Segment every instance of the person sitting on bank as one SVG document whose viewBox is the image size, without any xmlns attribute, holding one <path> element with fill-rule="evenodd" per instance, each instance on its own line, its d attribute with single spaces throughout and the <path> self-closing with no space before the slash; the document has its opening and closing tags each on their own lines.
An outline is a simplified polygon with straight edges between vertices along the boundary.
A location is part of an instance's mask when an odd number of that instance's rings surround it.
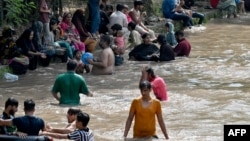
<svg viewBox="0 0 250 141">
<path fill-rule="evenodd" d="M 150 35 L 149 34 L 145 34 L 142 36 L 143 42 L 143 43 L 137 46 L 132 50 L 129 53 L 129 58 L 130 60 L 143 61 L 153 61 L 152 59 L 152 55 L 159 52 L 159 49 L 155 44 L 151 43 L 150 39 Z"/>
<path fill-rule="evenodd" d="M 15 115 L 16 111 L 17 113 L 18 107 L 19 102 L 15 99 L 11 97 L 12 98 L 8 98 L 5 103 L 5 108 L 2 115 L 1 114 L 0 118 L 5 120 L 10 119 L 14 119 Z M 4 134 L 11 135 L 16 131 L 16 127 L 14 126 L 0 126 L 0 134 Z"/>
<path fill-rule="evenodd" d="M 128 25 L 128 29 L 130 32 L 129 39 L 128 37 L 128 42 L 126 48 L 132 49 L 137 46 L 141 44 L 142 43 L 142 39 L 141 34 L 137 31 L 135 30 L 136 24 L 134 22 L 130 22 Z"/>
<path fill-rule="evenodd" d="M 82 93 L 88 96 L 93 96 L 93 94 L 89 91 L 86 83 L 83 77 L 82 76 L 75 73 L 75 70 L 77 66 L 77 62 L 73 60 L 69 60 L 67 64 L 67 72 L 62 74 L 58 75 L 54 83 L 52 90 L 52 94 L 55 99 L 59 101 L 59 104 L 76 105 L 80 104 L 80 94 Z M 60 93 L 60 96 L 58 96 L 58 93 Z"/>
<path fill-rule="evenodd" d="M 45 131 L 45 123 L 43 119 L 34 116 L 35 108 L 35 103 L 32 99 L 28 99 L 24 101 L 24 109 L 25 115 L 20 117 L 17 117 L 13 119 L 6 120 L 0 119 L 0 126 L 16 126 L 17 130 L 17 131 L 15 134 L 21 137 L 32 136 L 37 136 L 39 135 L 39 131 Z"/>
<path fill-rule="evenodd" d="M 233 17 L 235 18 L 239 17 L 238 16 L 236 12 L 236 1 L 234 0 L 220 0 L 217 6 L 217 7 L 219 10 L 220 14 L 223 14 L 223 11 L 227 11 L 227 18 L 231 18 L 231 15 L 235 16 Z"/>
<path fill-rule="evenodd" d="M 47 132 L 43 132 L 42 135 L 44 135 L 59 139 L 66 139 L 80 141 L 94 141 L 94 136 L 92 132 L 87 126 L 90 119 L 89 115 L 86 113 L 81 112 L 77 114 L 76 123 L 76 130 L 67 134 L 53 133 Z"/>
<path fill-rule="evenodd" d="M 184 35 L 183 31 L 180 30 L 180 31 L 175 32 L 175 36 L 178 43 L 174 49 L 175 56 L 183 56 L 188 57 L 190 53 L 191 49 L 191 45 L 188 40 L 184 37 Z"/>
<path fill-rule="evenodd" d="M 73 132 L 75 129 L 76 131 L 76 120 L 78 113 L 81 113 L 81 110 L 80 109 L 70 108 L 69 108 L 67 112 L 67 116 L 68 124 L 65 128 L 54 128 L 49 125 L 46 126 L 46 132 L 59 133 L 63 134 L 67 134 Z"/>
<path fill-rule="evenodd" d="M 168 43 L 171 47 L 175 47 L 177 44 L 177 42 L 175 36 L 174 27 L 173 23 L 169 22 L 168 21 L 165 25 L 165 27 L 167 34 L 166 32 L 166 37 L 167 45 Z"/>
<path fill-rule="evenodd" d="M 99 58 L 95 59 L 97 60 L 91 59 L 87 59 L 88 62 L 92 65 L 93 65 L 92 72 L 92 74 L 101 75 L 109 75 L 114 73 L 115 57 L 113 51 L 110 47 L 111 43 L 111 37 L 108 35 L 102 35 L 100 39 L 99 45 L 102 50 L 100 54 Z"/>
</svg>

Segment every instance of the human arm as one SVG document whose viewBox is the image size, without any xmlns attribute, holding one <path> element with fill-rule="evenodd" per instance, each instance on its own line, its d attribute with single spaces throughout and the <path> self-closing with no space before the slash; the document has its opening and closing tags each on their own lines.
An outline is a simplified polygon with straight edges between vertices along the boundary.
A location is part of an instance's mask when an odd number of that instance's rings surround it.
<svg viewBox="0 0 250 141">
<path fill-rule="evenodd" d="M 161 113 L 158 113 L 157 116 L 158 122 L 163 133 L 165 137 L 165 139 L 169 139 L 169 137 L 167 133 L 166 127 Z"/>
<path fill-rule="evenodd" d="M 133 113 L 135 112 L 130 112 L 125 125 L 125 128 L 123 137 L 125 137 L 126 138 L 128 134 L 130 128 L 135 114 Z"/>
<path fill-rule="evenodd" d="M 61 139 L 68 139 L 68 134 L 63 134 L 57 133 L 45 132 L 47 131 L 43 132 L 42 131 L 41 135 L 49 136 L 54 138 Z"/>
<path fill-rule="evenodd" d="M 12 120 L 10 119 L 6 120 L 2 119 L 0 119 L 0 126 L 12 126 Z"/>
<path fill-rule="evenodd" d="M 58 101 L 60 101 L 60 98 L 57 94 L 57 93 L 52 92 L 53 97 Z"/>
<path fill-rule="evenodd" d="M 142 66 L 141 72 L 141 76 L 139 84 L 143 81 L 147 80 L 148 79 L 148 75 L 147 77 L 148 73 L 146 71 L 146 66 Z"/>
</svg>

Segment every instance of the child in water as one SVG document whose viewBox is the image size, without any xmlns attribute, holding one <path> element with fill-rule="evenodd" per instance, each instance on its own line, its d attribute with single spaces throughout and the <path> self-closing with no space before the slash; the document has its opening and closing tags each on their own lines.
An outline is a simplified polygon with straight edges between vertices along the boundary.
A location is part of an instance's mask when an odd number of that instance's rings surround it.
<svg viewBox="0 0 250 141">
<path fill-rule="evenodd" d="M 161 104 L 159 100 L 151 98 L 150 93 L 152 89 L 151 83 L 148 81 L 144 81 L 140 82 L 139 87 L 141 92 L 141 96 L 140 97 L 133 100 L 130 109 L 129 115 L 127 119 L 125 127 L 124 136 L 126 138 L 133 120 L 135 117 L 133 138 L 140 139 L 149 139 L 147 138 L 157 139 L 158 137 L 156 133 L 156 124 L 155 114 L 157 117 L 157 119 L 161 129 L 165 137 L 165 139 L 169 139 L 165 125 L 162 115 Z"/>
<path fill-rule="evenodd" d="M 89 66 L 88 68 L 88 65 L 85 65 L 82 60 L 82 52 L 79 50 L 75 50 L 74 53 L 74 57 L 73 61 L 74 59 L 77 63 L 78 64 L 76 69 L 75 72 L 79 74 L 82 74 L 84 71 L 85 68 L 87 74 L 88 73 L 90 72 Z"/>
</svg>

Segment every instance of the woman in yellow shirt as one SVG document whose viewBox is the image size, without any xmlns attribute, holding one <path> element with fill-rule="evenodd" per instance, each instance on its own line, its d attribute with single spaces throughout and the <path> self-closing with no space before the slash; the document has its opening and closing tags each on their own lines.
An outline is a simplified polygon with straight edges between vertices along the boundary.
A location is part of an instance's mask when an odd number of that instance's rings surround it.
<svg viewBox="0 0 250 141">
<path fill-rule="evenodd" d="M 147 81 L 142 81 L 139 86 L 141 93 L 142 96 L 133 100 L 130 109 L 129 115 L 127 119 L 125 127 L 124 136 L 126 138 L 134 118 L 135 116 L 135 120 L 133 132 L 133 138 L 158 138 L 156 134 L 156 125 L 155 114 L 156 116 L 160 126 L 163 133 L 166 139 L 169 139 L 166 129 L 164 121 L 162 115 L 161 104 L 159 100 L 151 98 L 150 93 L 152 89 L 151 83 Z"/>
</svg>

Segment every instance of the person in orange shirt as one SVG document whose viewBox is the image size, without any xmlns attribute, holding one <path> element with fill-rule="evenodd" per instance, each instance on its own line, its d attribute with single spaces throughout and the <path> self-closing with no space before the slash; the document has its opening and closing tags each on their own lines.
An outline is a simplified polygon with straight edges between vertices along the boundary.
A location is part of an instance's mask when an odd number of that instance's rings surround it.
<svg viewBox="0 0 250 141">
<path fill-rule="evenodd" d="M 158 136 L 156 134 L 156 123 L 155 114 L 157 117 L 157 119 L 161 129 L 165 137 L 165 139 L 169 139 L 165 125 L 162 115 L 161 104 L 159 100 L 151 98 L 150 93 L 152 89 L 151 83 L 149 81 L 145 80 L 140 82 L 139 87 L 141 92 L 141 96 L 140 97 L 133 100 L 130 109 L 129 115 L 126 122 L 124 134 L 124 138 L 126 139 L 133 120 L 135 116 L 135 121 L 133 131 L 133 138 L 140 138 L 144 139 L 149 138 L 156 138 L 157 140 Z"/>
</svg>

